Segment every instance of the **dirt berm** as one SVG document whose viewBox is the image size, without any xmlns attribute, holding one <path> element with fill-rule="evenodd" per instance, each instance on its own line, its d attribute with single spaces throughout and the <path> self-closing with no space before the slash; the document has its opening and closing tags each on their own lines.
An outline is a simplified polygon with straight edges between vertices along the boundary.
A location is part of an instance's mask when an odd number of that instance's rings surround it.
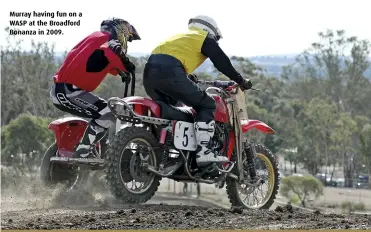
<svg viewBox="0 0 371 232">
<path fill-rule="evenodd" d="M 12 229 L 280 229 L 284 228 L 309 229 L 371 229 L 371 217 L 367 215 L 353 215 L 321 214 L 319 212 L 307 213 L 298 211 L 289 206 L 282 207 L 278 206 L 275 210 L 261 210 L 257 211 L 253 210 L 248 211 L 235 208 L 230 210 L 214 207 L 196 199 L 186 201 L 179 198 L 162 198 L 157 196 L 152 200 L 150 204 L 139 205 L 123 205 L 107 203 L 102 202 L 93 206 L 64 206 L 52 207 L 48 209 L 30 209 L 2 212 L 1 223 L 1 230 Z M 161 203 L 166 201 L 168 204 Z"/>
</svg>

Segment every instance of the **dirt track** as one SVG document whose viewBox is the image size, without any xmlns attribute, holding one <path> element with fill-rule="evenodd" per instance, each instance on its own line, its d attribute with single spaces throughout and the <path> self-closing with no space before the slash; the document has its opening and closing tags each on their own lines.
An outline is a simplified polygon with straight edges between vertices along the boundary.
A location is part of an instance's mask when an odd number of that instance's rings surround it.
<svg viewBox="0 0 371 232">
<path fill-rule="evenodd" d="M 147 204 L 136 206 L 113 204 L 115 202 L 102 202 L 94 206 L 85 207 L 76 205 L 72 208 L 71 206 L 60 206 L 47 209 L 29 209 L 23 210 L 2 212 L 1 223 L 2 221 L 1 229 L 207 229 L 278 229 L 287 228 L 310 229 L 333 229 L 348 228 L 371 229 L 371 216 L 364 216 L 357 215 L 353 216 L 332 214 L 326 215 L 315 213 L 303 213 L 289 207 L 279 207 L 275 210 L 267 211 L 242 211 L 237 209 L 231 210 L 222 209 L 196 199 L 186 201 L 175 196 L 164 197 L 156 196 Z M 160 203 L 165 201 L 167 204 Z"/>
<path fill-rule="evenodd" d="M 270 210 L 249 211 L 245 210 L 218 208 L 217 200 L 207 202 L 206 199 L 186 198 L 177 196 L 174 192 L 170 192 L 167 182 L 163 180 L 161 190 L 145 205 L 123 205 L 114 200 L 105 188 L 92 190 L 90 184 L 87 185 L 88 192 L 78 192 L 66 194 L 65 191 L 49 190 L 43 188 L 38 184 L 24 183 L 19 185 L 19 189 L 11 190 L 1 196 L 1 229 L 136 229 L 284 229 L 292 228 L 299 229 L 371 229 L 371 215 L 344 215 L 301 212 L 297 209 L 293 209 L 289 207 L 274 207 Z M 97 185 L 95 181 L 93 185 Z"/>
</svg>

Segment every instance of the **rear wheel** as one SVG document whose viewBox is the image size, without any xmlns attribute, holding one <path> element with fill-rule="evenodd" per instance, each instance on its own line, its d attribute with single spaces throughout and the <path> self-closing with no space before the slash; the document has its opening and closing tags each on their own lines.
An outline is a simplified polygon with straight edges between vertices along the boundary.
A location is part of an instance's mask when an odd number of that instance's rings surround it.
<svg viewBox="0 0 371 232">
<path fill-rule="evenodd" d="M 252 186 L 247 183 L 240 183 L 236 180 L 231 178 L 227 178 L 227 193 L 230 200 L 232 206 L 241 206 L 248 209 L 269 209 L 274 202 L 279 188 L 279 177 L 278 166 L 276 158 L 274 154 L 268 149 L 264 145 L 258 144 L 254 144 L 256 152 L 256 157 L 255 162 L 256 172 L 258 179 L 263 180 L 263 183 L 257 184 L 256 186 Z M 247 176 L 248 171 L 247 166 L 244 162 L 245 176 Z M 237 176 L 237 166 L 234 171 Z M 250 180 L 250 178 L 247 178 L 246 182 Z M 263 188 L 266 189 L 264 192 Z"/>
<path fill-rule="evenodd" d="M 157 167 L 160 157 L 156 153 L 153 148 L 159 145 L 156 138 L 151 132 L 144 127 L 126 127 L 117 133 L 111 142 L 107 151 L 105 164 L 106 180 L 111 192 L 116 198 L 125 202 L 126 203 L 144 203 L 151 199 L 157 190 L 160 183 L 161 177 L 155 175 L 145 170 L 141 167 L 141 160 L 140 155 L 147 160 L 148 164 L 152 166 Z"/>
</svg>

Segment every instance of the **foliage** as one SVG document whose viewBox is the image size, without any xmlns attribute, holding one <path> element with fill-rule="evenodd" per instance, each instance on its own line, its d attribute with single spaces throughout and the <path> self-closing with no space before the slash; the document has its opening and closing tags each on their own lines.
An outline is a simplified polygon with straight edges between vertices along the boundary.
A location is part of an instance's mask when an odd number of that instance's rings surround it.
<svg viewBox="0 0 371 232">
<path fill-rule="evenodd" d="M 286 198 L 290 199 L 294 197 L 298 197 L 302 206 L 306 208 L 306 202 L 309 200 L 318 198 L 321 195 L 323 195 L 323 184 L 319 180 L 314 177 L 310 175 L 304 176 L 289 176 L 282 179 L 281 180 L 280 193 Z"/>
<path fill-rule="evenodd" d="M 353 213 L 355 211 L 364 211 L 365 209 L 365 204 L 361 202 L 357 203 L 354 203 L 349 201 L 345 201 L 341 203 L 341 208 L 344 212 L 349 213 Z"/>
<path fill-rule="evenodd" d="M 1 96 L 2 102 L 1 119 L 1 124 L 5 125 L 22 113 L 29 112 L 33 115 L 38 116 L 56 117 L 61 113 L 54 107 L 49 98 L 50 85 L 52 81 L 52 77 L 57 70 L 60 61 L 55 58 L 54 46 L 46 43 L 31 43 L 31 51 L 25 51 L 22 49 L 23 41 L 10 36 L 7 38 L 8 43 L 5 47 L 1 47 Z"/>
<path fill-rule="evenodd" d="M 371 103 L 366 96 L 370 96 L 371 86 L 370 80 L 364 77 L 365 71 L 370 67 L 369 56 L 370 45 L 369 41 L 361 40 L 354 36 L 347 36 L 344 30 L 333 31 L 319 32 L 319 41 L 312 44 L 312 46 L 297 57 L 297 62 L 284 68 L 282 77 L 285 81 L 286 92 L 284 101 L 290 104 L 295 104 L 295 113 L 291 123 L 296 123 L 297 129 L 293 135 L 286 134 L 295 142 L 298 149 L 296 162 L 303 163 L 310 173 L 315 174 L 320 171 L 321 167 L 327 167 L 325 172 L 329 172 L 328 167 L 333 167 L 333 171 L 336 165 L 342 165 L 345 178 L 345 187 L 351 187 L 353 178 L 360 169 L 354 165 L 362 163 L 362 159 L 366 159 L 370 155 L 360 148 L 363 144 L 359 141 L 365 141 L 371 139 L 367 133 L 363 133 L 363 138 L 361 135 L 367 122 L 371 117 Z M 295 144 L 283 144 L 291 147 Z"/>
<path fill-rule="evenodd" d="M 298 205 L 301 203 L 299 196 L 296 194 L 292 194 L 290 197 L 289 202 L 293 204 Z"/>
<path fill-rule="evenodd" d="M 38 117 L 28 114 L 22 114 L 5 126 L 2 127 L 1 134 L 1 151 L 2 165 L 13 166 L 18 172 L 23 174 L 26 171 L 32 171 L 39 163 L 44 152 L 53 141 L 52 132 L 47 128 L 51 120 L 47 118 Z"/>
</svg>

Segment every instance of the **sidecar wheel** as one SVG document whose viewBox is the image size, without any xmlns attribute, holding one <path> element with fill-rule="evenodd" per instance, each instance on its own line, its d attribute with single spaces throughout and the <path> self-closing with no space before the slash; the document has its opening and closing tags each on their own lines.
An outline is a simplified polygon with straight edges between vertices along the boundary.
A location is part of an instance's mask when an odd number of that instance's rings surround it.
<svg viewBox="0 0 371 232">
<path fill-rule="evenodd" d="M 50 162 L 50 158 L 57 155 L 57 145 L 55 141 L 47 150 L 44 155 L 40 167 L 40 178 L 42 183 L 47 187 L 53 188 L 58 184 L 64 184 L 66 188 L 72 188 L 77 182 L 79 178 L 79 174 L 78 170 L 74 169 L 69 165 L 62 164 L 58 164 Z"/>
</svg>

